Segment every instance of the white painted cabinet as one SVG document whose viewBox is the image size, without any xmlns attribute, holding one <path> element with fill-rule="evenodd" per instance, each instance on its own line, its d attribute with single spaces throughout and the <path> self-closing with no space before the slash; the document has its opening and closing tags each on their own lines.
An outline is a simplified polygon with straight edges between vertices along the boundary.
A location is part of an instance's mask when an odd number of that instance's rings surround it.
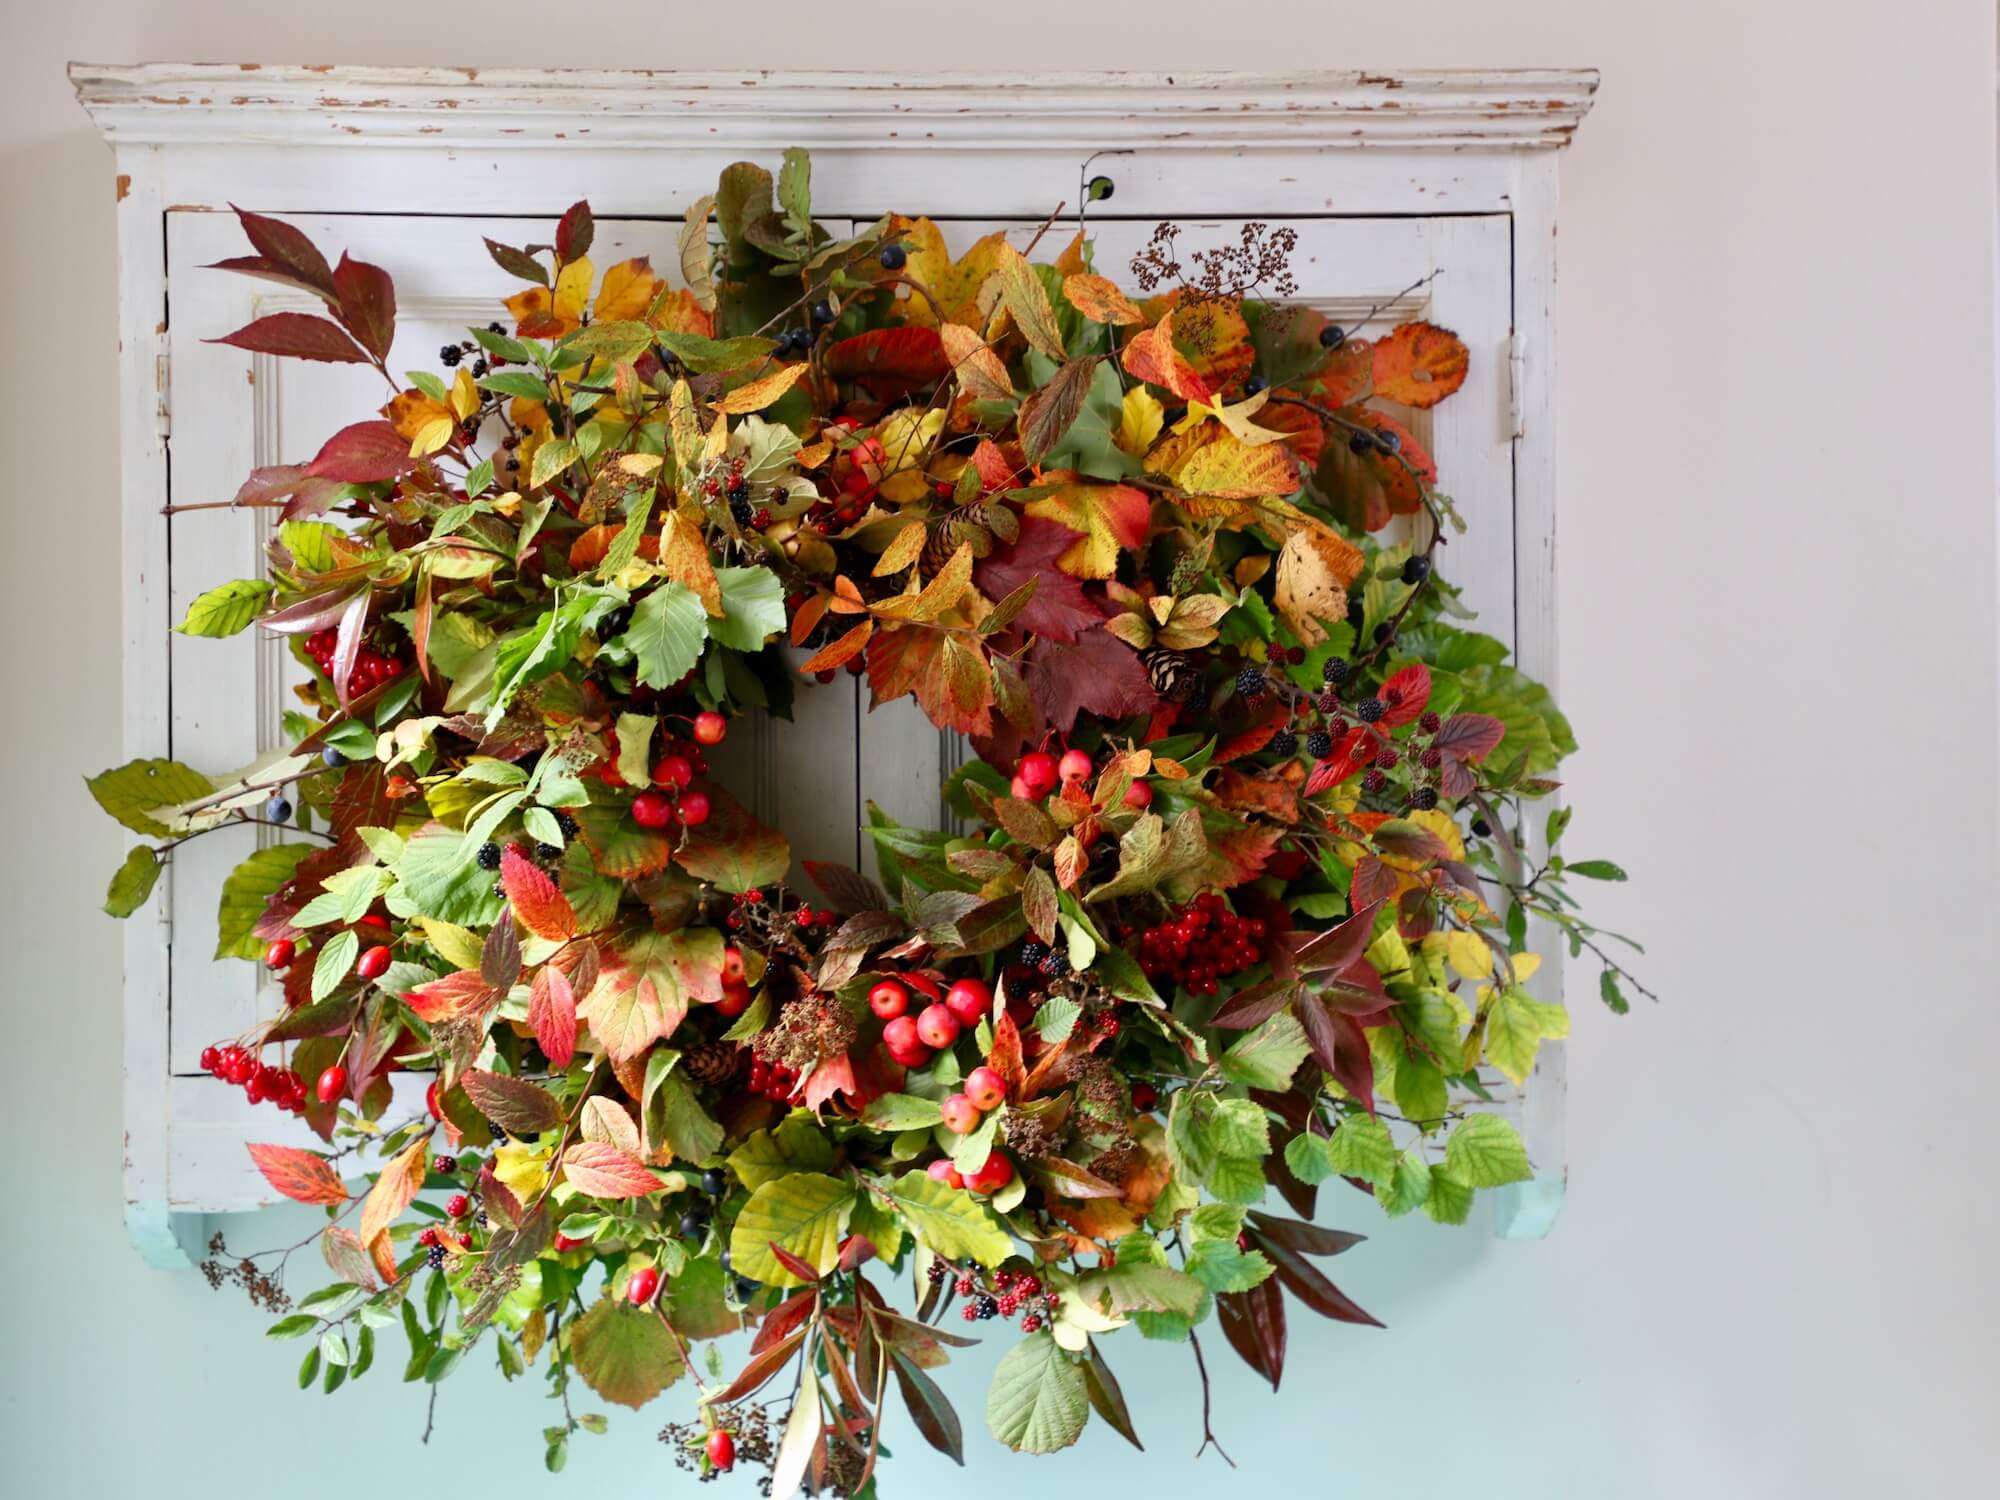
<svg viewBox="0 0 2000 1500">
<path fill-rule="evenodd" d="M 229 107 L 217 69 L 76 69 L 80 93 L 118 148 L 123 265 L 128 750 L 227 770 L 280 743 L 291 668 L 285 652 L 252 633 L 221 641 L 169 638 L 168 627 L 202 589 L 259 572 L 268 513 L 209 509 L 162 517 L 162 505 L 227 500 L 253 466 L 306 461 L 334 428 L 365 415 L 389 393 L 372 369 L 274 360 L 208 342 L 266 312 L 308 306 L 300 293 L 203 267 L 245 250 L 229 202 L 292 219 L 322 247 L 383 265 L 396 280 L 400 319 L 390 369 L 435 368 L 437 347 L 492 319 L 519 284 L 491 263 L 480 240 L 544 241 L 565 205 L 586 196 L 597 210 L 597 264 L 641 254 L 672 276 L 678 213 L 728 161 L 802 144 L 814 152 L 816 214 L 838 232 L 890 210 L 937 217 L 955 253 L 994 228 L 1028 239 L 1058 200 L 1076 198 L 1080 160 L 1108 144 L 1132 151 L 1097 161 L 1118 192 L 1090 216 L 1099 269 L 1120 281 L 1159 219 L 1179 221 L 1184 249 L 1232 240 L 1244 218 L 1295 229 L 1297 296 L 1350 328 L 1423 316 L 1457 330 L 1472 354 L 1469 380 L 1451 401 L 1412 420 L 1471 530 L 1448 545 L 1441 567 L 1530 673 L 1552 680 L 1553 457 L 1550 413 L 1554 156 L 1595 86 L 1591 75 L 1035 80 L 872 87 L 850 80 L 769 77 L 732 81 L 611 75 L 231 70 Z M 289 1137 L 285 1119 L 199 1071 L 197 1053 L 281 1005 L 250 964 L 213 962 L 216 898 L 226 872 L 269 830 L 240 829 L 194 842 L 175 856 L 162 896 L 127 928 L 128 1217 L 143 1251 L 169 1264 L 199 1235 L 197 1216 L 268 1199 L 241 1143 Z M 732 740 L 723 779 L 792 837 L 798 855 L 874 867 L 860 828 L 870 799 L 903 822 L 938 824 L 941 777 L 965 752 L 905 701 L 870 713 L 865 685 L 844 675 L 828 686 L 802 685 L 792 722 L 756 725 Z M 1550 1045 L 1519 1109 L 1539 1177 L 1502 1198 L 1502 1233 L 1541 1233 L 1561 1196 L 1561 1047 Z"/>
</svg>

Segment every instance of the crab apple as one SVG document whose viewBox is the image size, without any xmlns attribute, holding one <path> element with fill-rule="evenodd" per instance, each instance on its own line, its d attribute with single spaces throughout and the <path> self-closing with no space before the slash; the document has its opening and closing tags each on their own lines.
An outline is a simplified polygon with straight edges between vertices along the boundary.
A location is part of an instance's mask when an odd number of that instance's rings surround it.
<svg viewBox="0 0 2000 1500">
<path fill-rule="evenodd" d="M 687 827 L 694 827 L 705 823 L 711 815 L 711 801 L 706 793 L 698 790 L 691 790 L 683 793 L 679 800 L 678 809 L 681 820 Z"/>
<path fill-rule="evenodd" d="M 974 1069 L 967 1077 L 964 1085 L 965 1095 L 976 1108 L 982 1111 L 994 1109 L 1004 1101 L 1006 1094 L 1005 1082 L 994 1069 L 983 1065 Z"/>
<path fill-rule="evenodd" d="M 644 1306 L 650 1304 L 657 1292 L 660 1279 L 658 1270 L 651 1266 L 643 1266 L 632 1273 L 627 1283 L 626 1296 L 633 1305 Z"/>
<path fill-rule="evenodd" d="M 708 1460 L 717 1471 L 730 1471 L 735 1460 L 735 1443 L 731 1433 L 723 1428 L 711 1432 L 706 1441 L 705 1450 Z"/>
<path fill-rule="evenodd" d="M 726 982 L 740 982 L 746 978 L 746 966 L 741 949 L 735 945 L 725 946 L 722 962 L 722 974 Z"/>
<path fill-rule="evenodd" d="M 919 1033 L 918 1020 L 907 1015 L 902 1015 L 889 1020 L 883 1029 L 883 1040 L 893 1053 L 908 1053 L 921 1050 L 924 1045 Z"/>
<path fill-rule="evenodd" d="M 1085 751 L 1072 748 L 1064 753 L 1058 764 L 1058 772 L 1062 782 L 1067 783 L 1086 779 L 1092 774 L 1093 764 L 1091 756 Z"/>
<path fill-rule="evenodd" d="M 986 1015 L 991 1005 L 992 995 L 990 988 L 984 981 L 976 978 L 963 978 L 953 983 L 945 997 L 944 1003 L 961 1025 L 971 1027 Z"/>
<path fill-rule="evenodd" d="M 338 1064 L 325 1069 L 317 1079 L 316 1093 L 320 1103 L 331 1104 L 345 1093 L 348 1081 L 347 1069 Z"/>
<path fill-rule="evenodd" d="M 930 1163 L 926 1169 L 926 1173 L 930 1178 L 955 1189 L 962 1189 L 965 1184 L 964 1179 L 948 1158 L 941 1158 Z"/>
<path fill-rule="evenodd" d="M 974 1192 L 990 1195 L 1001 1190 L 1013 1180 L 1014 1170 L 1010 1160 L 1003 1154 L 997 1151 L 991 1155 L 978 1171 L 965 1180 L 967 1185 Z"/>
<path fill-rule="evenodd" d="M 357 962 L 355 972 L 361 979 L 370 980 L 378 978 L 389 969 L 392 957 L 391 948 L 386 945 L 377 945 L 364 950 Z"/>
<path fill-rule="evenodd" d="M 434 1080 L 428 1087 L 426 1093 L 426 1102 L 427 1110 L 434 1119 L 442 1122 L 445 1117 L 442 1104 L 439 1084 Z"/>
<path fill-rule="evenodd" d="M 1030 788 L 1032 796 L 1038 797 L 1054 789 L 1060 779 L 1057 758 L 1044 751 L 1034 751 L 1023 756 L 1016 767 L 1016 776 Z"/>
<path fill-rule="evenodd" d="M 664 793 L 654 790 L 638 793 L 634 799 L 631 809 L 633 819 L 641 828 L 654 829 L 664 828 L 673 821 L 674 814 L 673 802 Z"/>
<path fill-rule="evenodd" d="M 1139 809 L 1147 808 L 1153 800 L 1152 788 L 1147 781 L 1135 779 L 1129 786 L 1123 798 L 1124 806 Z"/>
<path fill-rule="evenodd" d="M 291 939 L 280 938 L 274 940 L 267 945 L 264 955 L 264 961 L 267 967 L 273 970 L 282 970 L 290 966 L 295 954 L 295 944 Z"/>
<path fill-rule="evenodd" d="M 932 1057 L 931 1050 L 918 1043 L 909 1050 L 887 1049 L 891 1060 L 899 1066 L 908 1069 L 918 1069 L 928 1064 Z"/>
<path fill-rule="evenodd" d="M 693 736 L 698 743 L 705 746 L 712 746 L 721 743 L 727 732 L 727 718 L 711 709 L 697 714 L 693 722 Z"/>
<path fill-rule="evenodd" d="M 1036 800 L 1036 795 L 1033 790 L 1023 778 L 1017 774 L 1010 779 L 1009 786 L 1009 795 L 1018 800 L 1029 801 Z"/>
<path fill-rule="evenodd" d="M 962 1026 L 956 1016 L 942 1003 L 933 1003 L 920 1014 L 916 1023 L 917 1035 L 924 1044 L 934 1049 L 941 1049 L 951 1046 L 958 1036 Z"/>
<path fill-rule="evenodd" d="M 741 1014 L 749 1007 L 752 997 L 750 989 L 744 984 L 731 982 L 725 979 L 723 998 L 715 1004 L 716 1013 L 725 1018 L 733 1018 Z"/>
<path fill-rule="evenodd" d="M 940 1105 L 942 1121 L 946 1129 L 958 1135 L 966 1135 L 977 1129 L 980 1121 L 980 1111 L 966 1094 L 960 1093 L 948 1096 Z"/>
<path fill-rule="evenodd" d="M 885 1021 L 892 1021 L 906 1014 L 908 1003 L 908 992 L 903 985 L 891 979 L 885 979 L 873 986 L 868 995 L 868 1002 L 873 1015 Z"/>
<path fill-rule="evenodd" d="M 652 774 L 655 782 L 677 788 L 686 788 L 691 782 L 695 773 L 692 763 L 685 755 L 670 754 L 663 757 L 655 766 Z"/>
</svg>

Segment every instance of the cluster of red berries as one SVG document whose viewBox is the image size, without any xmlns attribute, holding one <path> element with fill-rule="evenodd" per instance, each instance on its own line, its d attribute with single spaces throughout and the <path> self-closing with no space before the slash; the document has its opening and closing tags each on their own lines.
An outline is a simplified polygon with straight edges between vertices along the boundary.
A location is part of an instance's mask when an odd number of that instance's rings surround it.
<svg viewBox="0 0 2000 1500">
<path fill-rule="evenodd" d="M 942 993 L 936 980 L 913 972 L 900 979 L 882 979 L 869 992 L 871 1013 L 885 1022 L 882 1039 L 892 1059 L 906 1068 L 927 1065 L 934 1052 L 953 1046 L 962 1030 L 974 1026 L 990 1012 L 993 997 L 990 986 L 978 978 L 961 978 Z M 915 1016 L 909 1014 L 912 989 L 931 1001 Z"/>
<path fill-rule="evenodd" d="M 302 1076 L 294 1070 L 262 1063 L 248 1050 L 233 1044 L 220 1048 L 212 1045 L 204 1048 L 199 1057 L 200 1066 L 213 1076 L 243 1088 L 247 1099 L 253 1105 L 268 1102 L 294 1115 L 304 1114 L 308 1089 Z"/>
<path fill-rule="evenodd" d="M 799 1093 L 800 1079 L 796 1070 L 781 1064 L 768 1062 L 761 1058 L 753 1058 L 748 1083 L 749 1092 L 774 1102 L 783 1103 L 791 1100 Z"/>
<path fill-rule="evenodd" d="M 929 1279 L 935 1284 L 951 1279 L 953 1292 L 966 1300 L 960 1316 L 967 1322 L 996 1318 L 1011 1319 L 1021 1313 L 1020 1328 L 1023 1333 L 1034 1334 L 1053 1318 L 1061 1305 L 1061 1295 L 1046 1290 L 1038 1276 L 1030 1272 L 999 1269 L 982 1279 L 981 1267 L 970 1261 L 955 1269 L 943 1260 L 935 1260 L 929 1270 Z"/>
<path fill-rule="evenodd" d="M 1148 979 L 1183 984 L 1194 994 L 1216 995 L 1217 981 L 1252 967 L 1262 959 L 1261 942 L 1268 930 L 1261 919 L 1242 917 L 1228 910 L 1218 892 L 1204 892 L 1160 923 L 1136 933 L 1136 958 Z"/>
<path fill-rule="evenodd" d="M 1010 795 L 1021 800 L 1038 801 L 1061 786 L 1087 781 L 1096 769 L 1092 757 L 1082 749 L 1070 748 L 1059 757 L 1046 750 L 1029 751 L 1019 759 L 1009 785 Z M 1135 777 L 1124 795 L 1124 805 L 1141 810 L 1151 804 L 1153 796 L 1150 784 Z"/>
<path fill-rule="evenodd" d="M 417 1236 L 417 1244 L 426 1249 L 426 1264 L 433 1269 L 441 1268 L 448 1257 L 448 1246 L 455 1246 L 462 1251 L 470 1250 L 474 1242 L 469 1231 L 461 1230 L 455 1233 L 434 1225 L 425 1227 Z"/>
<path fill-rule="evenodd" d="M 364 643 L 358 652 L 348 678 L 347 692 L 350 697 L 357 697 L 402 675 L 407 666 L 400 659 L 385 655 Z M 330 677 L 339 634 L 333 627 L 313 633 L 306 641 L 305 650 L 322 671 Z"/>
</svg>

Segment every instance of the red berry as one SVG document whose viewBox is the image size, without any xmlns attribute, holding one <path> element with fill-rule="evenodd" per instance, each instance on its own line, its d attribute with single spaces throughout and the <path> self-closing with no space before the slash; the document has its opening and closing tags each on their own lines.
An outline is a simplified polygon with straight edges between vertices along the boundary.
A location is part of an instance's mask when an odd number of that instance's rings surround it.
<svg viewBox="0 0 2000 1500">
<path fill-rule="evenodd" d="M 955 1134 L 966 1135 L 979 1127 L 980 1111 L 965 1094 L 959 1093 L 948 1096 L 940 1106 L 944 1127 Z"/>
<path fill-rule="evenodd" d="M 392 955 L 390 947 L 386 945 L 376 945 L 364 951 L 357 962 L 355 971 L 360 978 L 367 980 L 379 978 L 390 966 Z"/>
<path fill-rule="evenodd" d="M 707 821 L 711 812 L 711 803 L 707 793 L 697 790 L 689 790 L 681 795 L 678 805 L 679 815 L 683 823 L 690 827 L 699 826 Z"/>
<path fill-rule="evenodd" d="M 1065 783 L 1087 779 L 1092 774 L 1093 764 L 1091 756 L 1086 752 L 1079 749 L 1070 749 L 1063 754 L 1058 765 L 1060 779 Z"/>
<path fill-rule="evenodd" d="M 631 810 L 633 820 L 643 828 L 652 829 L 664 828 L 672 822 L 674 815 L 673 803 L 664 793 L 654 790 L 638 793 L 634 799 Z"/>
<path fill-rule="evenodd" d="M 471 1200 L 465 1193 L 453 1194 L 447 1201 L 446 1211 L 449 1216 L 455 1219 L 464 1217 L 469 1213 L 471 1206 Z"/>
<path fill-rule="evenodd" d="M 1030 789 L 1032 795 L 1038 797 L 1053 789 L 1060 779 L 1057 758 L 1044 751 L 1034 751 L 1022 757 L 1016 768 L 1016 774 Z"/>
<path fill-rule="evenodd" d="M 942 1004 L 934 1003 L 923 1010 L 916 1022 L 917 1037 L 927 1046 L 937 1050 L 949 1047 L 957 1039 L 962 1025 L 949 1009 Z"/>
<path fill-rule="evenodd" d="M 923 1050 L 924 1045 L 920 1036 L 917 1020 L 907 1015 L 902 1015 L 889 1020 L 883 1031 L 884 1042 L 893 1054 L 907 1054 Z"/>
<path fill-rule="evenodd" d="M 976 978 L 964 978 L 955 982 L 947 993 L 944 1002 L 955 1018 L 964 1026 L 972 1027 L 989 1012 L 992 1000 L 991 988 L 983 981 Z"/>
<path fill-rule="evenodd" d="M 719 744 L 725 737 L 727 730 L 727 720 L 722 714 L 712 711 L 703 711 L 696 716 L 693 723 L 693 736 L 698 743 L 708 746 Z"/>
<path fill-rule="evenodd" d="M 1006 1099 L 1006 1083 L 995 1070 L 986 1066 L 980 1066 L 972 1071 L 965 1081 L 965 1096 L 979 1111 L 986 1111 L 996 1108 Z"/>
<path fill-rule="evenodd" d="M 295 944 L 291 939 L 279 938 L 269 943 L 265 951 L 264 960 L 267 967 L 273 970 L 283 970 L 292 963 L 295 953 Z"/>
<path fill-rule="evenodd" d="M 557 1232 L 554 1237 L 554 1247 L 560 1252 L 579 1248 L 589 1243 L 588 1239 L 573 1238 Z"/>
<path fill-rule="evenodd" d="M 442 1107 L 439 1084 L 434 1080 L 428 1087 L 426 1093 L 426 1102 L 427 1110 L 433 1118 L 439 1121 L 443 1121 L 445 1117 Z"/>
<path fill-rule="evenodd" d="M 638 1306 L 648 1305 L 657 1293 L 660 1279 L 658 1270 L 651 1266 L 642 1266 L 631 1274 L 627 1282 L 626 1295 L 631 1303 Z"/>
<path fill-rule="evenodd" d="M 963 1189 L 964 1179 L 948 1158 L 941 1158 L 930 1163 L 926 1170 L 929 1177 L 955 1189 Z"/>
<path fill-rule="evenodd" d="M 751 1003 L 752 996 L 748 986 L 740 983 L 733 984 L 725 978 L 723 998 L 715 1005 L 716 1012 L 725 1018 L 733 1018 L 743 1013 Z"/>
<path fill-rule="evenodd" d="M 871 1010 L 876 1017 L 885 1021 L 892 1021 L 905 1015 L 908 1003 L 908 993 L 904 986 L 894 980 L 884 979 L 871 988 L 867 999 Z"/>
<path fill-rule="evenodd" d="M 746 967 L 741 949 L 732 945 L 724 948 L 722 973 L 725 981 L 742 981 L 746 976 Z"/>
<path fill-rule="evenodd" d="M 1134 780 L 1127 789 L 1123 801 L 1125 806 L 1142 809 L 1150 805 L 1153 799 L 1153 794 L 1150 784 L 1144 780 Z"/>
<path fill-rule="evenodd" d="M 221 1065 L 221 1054 L 215 1046 L 209 1045 L 202 1050 L 198 1059 L 200 1067 L 205 1071 L 213 1075 L 219 1072 Z"/>
<path fill-rule="evenodd" d="M 716 1470 L 728 1472 L 733 1466 L 735 1458 L 735 1444 L 730 1431 L 718 1429 L 709 1434 L 705 1447 L 707 1458 Z"/>
<path fill-rule="evenodd" d="M 336 1064 L 324 1070 L 317 1081 L 316 1090 L 317 1096 L 321 1103 L 332 1104 L 345 1093 L 348 1081 L 347 1071 L 343 1066 Z"/>
<path fill-rule="evenodd" d="M 1014 1178 L 1014 1170 L 1010 1160 L 1004 1154 L 995 1151 L 980 1169 L 965 1181 L 973 1192 L 990 1195 L 1004 1188 Z"/>
<path fill-rule="evenodd" d="M 670 785 L 676 788 L 686 788 L 695 776 L 693 766 L 687 757 L 677 754 L 669 754 L 661 759 L 653 770 L 653 780 L 664 786 Z"/>
<path fill-rule="evenodd" d="M 1153 1109 L 1157 1103 L 1158 1098 L 1157 1089 L 1152 1085 L 1144 1082 L 1133 1085 L 1131 1092 L 1133 1108 L 1140 1112 L 1147 1112 Z"/>
<path fill-rule="evenodd" d="M 387 918 L 379 914 L 370 913 L 359 918 L 357 925 L 370 927 L 386 932 L 390 930 L 391 924 Z"/>
</svg>

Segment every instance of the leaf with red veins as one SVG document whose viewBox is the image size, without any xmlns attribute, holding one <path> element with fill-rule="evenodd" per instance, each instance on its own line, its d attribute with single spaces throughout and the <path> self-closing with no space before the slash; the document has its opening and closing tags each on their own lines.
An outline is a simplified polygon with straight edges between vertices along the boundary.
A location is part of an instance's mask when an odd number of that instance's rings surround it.
<svg viewBox="0 0 2000 1500">
<path fill-rule="evenodd" d="M 1135 651 L 1100 626 L 1083 631 L 1073 643 L 1065 644 L 1046 639 L 1038 641 L 1027 656 L 1027 683 L 1034 700 L 1054 726 L 1066 734 L 1073 729 L 1079 714 L 1086 712 L 1111 720 L 1151 711 L 1158 700 Z"/>
<path fill-rule="evenodd" d="M 1431 676 L 1427 666 L 1420 662 L 1405 667 L 1390 676 L 1376 694 L 1386 706 L 1380 721 L 1382 725 L 1394 727 L 1414 722 L 1426 710 L 1432 690 Z"/>
<path fill-rule="evenodd" d="M 311 476 L 347 483 L 372 483 L 393 479 L 415 467 L 418 460 L 410 455 L 408 441 L 386 419 L 351 424 L 329 438 L 308 467 Z"/>
<path fill-rule="evenodd" d="M 510 843 L 502 854 L 501 879 L 517 924 L 528 933 L 552 942 L 565 942 L 576 934 L 575 911 L 551 878 Z"/>
<path fill-rule="evenodd" d="M 478 970 L 461 970 L 407 991 L 402 997 L 419 1017 L 429 1025 L 457 1019 L 485 1005 L 494 993 Z"/>
<path fill-rule="evenodd" d="M 975 565 L 974 580 L 983 596 L 1000 601 L 1032 578 L 1036 591 L 1016 619 L 1015 627 L 1035 637 L 1066 644 L 1101 622 L 1100 614 L 1088 603 L 1081 581 L 1060 569 L 1056 561 L 1076 543 L 1076 533 L 1056 522 L 1030 515 L 1022 520 L 1018 542 L 998 548 Z"/>
<path fill-rule="evenodd" d="M 840 1093 L 853 1094 L 857 1091 L 855 1074 L 852 1062 L 846 1054 L 822 1060 L 804 1082 L 804 1098 L 807 1108 L 816 1112 L 830 1099 Z"/>
</svg>

